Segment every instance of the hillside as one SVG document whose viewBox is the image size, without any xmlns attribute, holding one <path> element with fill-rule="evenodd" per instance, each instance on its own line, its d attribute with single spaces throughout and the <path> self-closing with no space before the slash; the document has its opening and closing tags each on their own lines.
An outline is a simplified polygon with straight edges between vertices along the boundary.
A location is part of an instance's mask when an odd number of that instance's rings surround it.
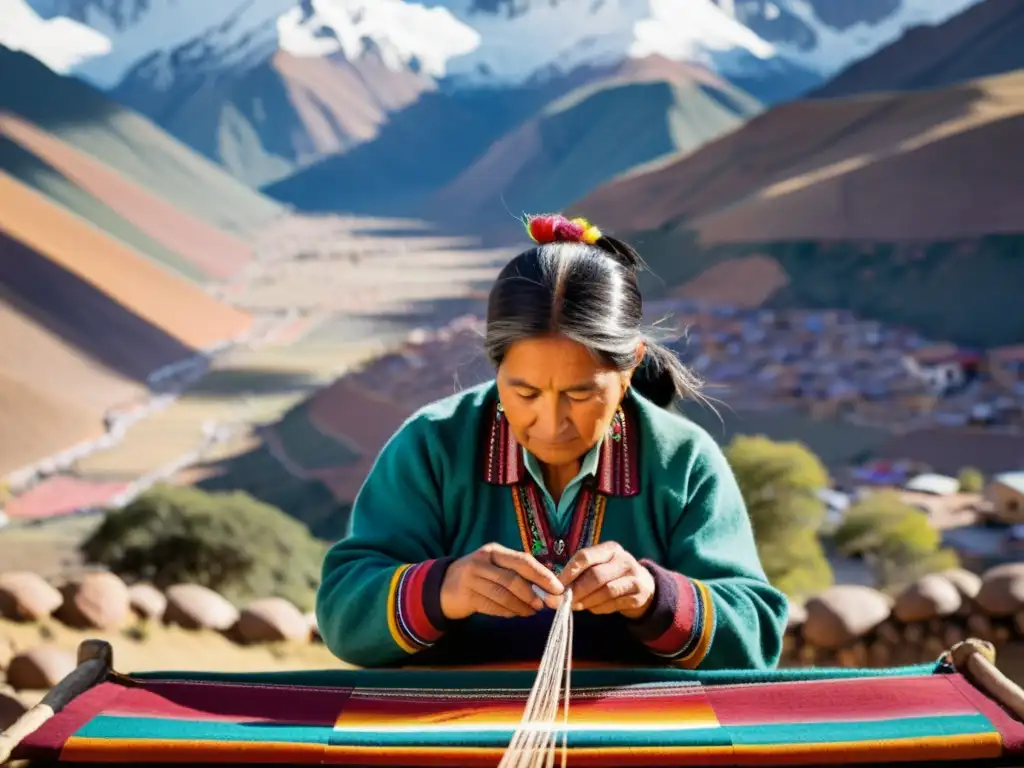
<svg viewBox="0 0 1024 768">
<path fill-rule="evenodd" d="M 786 277 L 769 297 L 759 295 L 755 300 L 848 308 L 890 322 L 913 325 L 930 335 L 986 346 L 1015 343 L 1024 332 L 1024 309 L 1013 295 L 1024 274 L 1020 253 L 1024 239 L 1024 156 L 1011 150 L 1024 131 L 1024 73 L 1012 73 L 931 91 L 797 102 L 775 108 L 684 159 L 607 184 L 571 207 L 608 229 L 634 238 L 657 274 L 656 285 L 671 290 L 717 266 L 720 283 L 747 284 L 742 260 L 756 255 L 774 258 Z M 962 307 L 959 313 L 947 311 L 952 304 Z"/>
<path fill-rule="evenodd" d="M 170 89 L 153 88 L 149 61 L 132 70 L 110 93 L 111 97 L 140 111 L 191 147 L 220 164 L 241 181 L 254 187 L 272 183 L 327 155 L 343 152 L 374 137 L 391 113 L 406 106 L 434 85 L 427 76 L 406 69 L 392 70 L 378 56 L 367 55 L 352 63 L 342 58 L 298 56 L 280 50 L 261 64 L 236 74 L 227 74 L 212 81 L 204 71 L 177 78 Z"/>
<path fill-rule="evenodd" d="M 152 257 L 187 276 L 200 280 L 231 278 L 252 258 L 251 248 L 245 241 L 185 212 L 91 157 L 76 150 L 40 128 L 10 113 L 1 113 L 0 118 L 0 167 L 81 216 Z"/>
<path fill-rule="evenodd" d="M 306 212 L 334 211 L 403 216 L 425 204 L 438 189 L 449 183 L 486 152 L 494 142 L 552 102 L 579 87 L 615 74 L 616 68 L 597 71 L 588 70 L 540 83 L 507 88 L 464 91 L 429 91 L 403 109 L 393 113 L 374 138 L 338 155 L 328 157 L 289 177 L 262 188 L 273 199 Z M 357 184 L 344 183 L 348 180 L 358 180 Z"/>
<path fill-rule="evenodd" d="M 148 376 L 159 368 L 191 356 L 195 352 L 246 333 L 251 325 L 251 317 L 218 302 L 192 283 L 160 266 L 7 174 L 0 172 L 0 311 L 4 328 L 3 354 L 0 358 L 2 421 L 19 439 L 5 441 L 0 458 L 0 474 L 4 474 L 103 432 L 103 413 L 110 407 L 141 396 Z"/>
<path fill-rule="evenodd" d="M 984 0 L 939 25 L 918 27 L 908 31 L 896 42 L 849 66 L 824 85 L 808 94 L 809 98 L 833 98 L 880 91 L 903 91 L 942 87 L 972 79 L 1004 73 L 1024 68 L 1024 5 L 1018 0 Z"/>
<path fill-rule="evenodd" d="M 482 227 L 511 226 L 522 229 L 508 212 L 558 210 L 604 182 L 644 164 L 669 156 L 694 150 L 706 142 L 737 127 L 762 109 L 757 101 L 705 69 L 653 57 L 640 61 L 610 78 L 577 89 L 549 105 L 538 114 L 495 142 L 487 152 L 433 198 L 428 208 L 431 218 L 457 217 Z"/>
<path fill-rule="evenodd" d="M 230 176 L 225 171 L 169 135 L 147 119 L 123 107 L 77 79 L 60 76 L 32 57 L 0 46 L 0 112 L 14 115 L 84 154 L 92 157 L 136 184 L 195 217 L 221 229 L 246 237 L 257 227 L 284 212 L 280 207 Z"/>
</svg>

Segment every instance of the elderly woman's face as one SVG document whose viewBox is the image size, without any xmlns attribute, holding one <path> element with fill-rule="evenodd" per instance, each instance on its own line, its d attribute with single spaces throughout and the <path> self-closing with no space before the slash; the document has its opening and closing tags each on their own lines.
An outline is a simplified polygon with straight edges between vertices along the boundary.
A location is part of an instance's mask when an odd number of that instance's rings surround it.
<svg viewBox="0 0 1024 768">
<path fill-rule="evenodd" d="M 577 460 L 598 442 L 605 433 L 628 386 L 631 372 L 622 373 L 602 363 L 585 347 L 564 337 L 554 336 L 519 341 L 509 349 L 498 371 L 497 383 L 500 400 L 511 428 L 517 440 L 541 462 L 557 466 Z"/>
</svg>

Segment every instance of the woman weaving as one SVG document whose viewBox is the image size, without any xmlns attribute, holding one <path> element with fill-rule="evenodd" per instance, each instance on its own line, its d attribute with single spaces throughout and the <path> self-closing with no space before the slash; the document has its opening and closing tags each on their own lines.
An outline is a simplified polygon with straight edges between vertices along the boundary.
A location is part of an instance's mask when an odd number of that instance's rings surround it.
<svg viewBox="0 0 1024 768">
<path fill-rule="evenodd" d="M 718 445 L 700 428 L 667 408 L 675 396 L 695 396 L 696 380 L 671 352 L 643 337 L 642 304 L 636 276 L 643 263 L 633 248 L 582 221 L 542 215 L 528 220 L 528 230 L 536 245 L 515 257 L 498 275 L 489 297 L 485 345 L 496 370 L 496 380 L 429 404 L 410 417 L 382 450 L 354 503 L 349 534 L 327 553 L 317 604 L 318 626 L 326 644 L 342 660 L 364 667 L 539 661 L 562 591 L 572 587 L 575 622 L 573 659 L 633 665 L 674 664 L 689 668 L 770 668 L 779 658 L 788 605 L 785 596 L 766 581 L 738 485 Z"/>
</svg>

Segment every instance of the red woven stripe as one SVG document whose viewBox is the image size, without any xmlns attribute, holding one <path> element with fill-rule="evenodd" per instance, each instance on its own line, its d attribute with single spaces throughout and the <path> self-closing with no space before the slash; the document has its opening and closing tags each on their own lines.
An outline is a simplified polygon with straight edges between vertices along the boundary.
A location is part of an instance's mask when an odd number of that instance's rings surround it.
<svg viewBox="0 0 1024 768">
<path fill-rule="evenodd" d="M 686 646 L 690 639 L 694 630 L 695 614 L 695 591 L 689 579 L 678 573 L 666 571 L 676 584 L 676 605 L 672 623 L 662 635 L 655 639 L 647 642 L 648 646 L 657 653 L 668 655 L 677 653 Z"/>
<path fill-rule="evenodd" d="M 988 718 L 1002 738 L 1005 752 L 1012 754 L 1020 754 L 1024 749 L 1024 724 L 1011 715 L 996 701 L 990 698 L 978 689 L 966 678 L 959 674 L 945 676 L 952 688 L 958 692 L 969 705 Z"/>
<path fill-rule="evenodd" d="M 801 723 L 975 714 L 977 709 L 956 693 L 945 675 L 900 679 L 872 678 L 775 683 L 768 685 L 726 687 L 710 686 L 704 688 L 721 724 L 726 726 L 780 723 Z"/>
<path fill-rule="evenodd" d="M 60 712 L 56 716 L 49 719 L 24 742 L 16 748 L 12 759 L 39 760 L 53 760 L 57 759 L 67 740 L 95 716 L 102 713 L 110 706 L 114 705 L 128 689 L 122 685 L 116 683 L 104 682 L 87 691 L 74 699 Z"/>
<path fill-rule="evenodd" d="M 313 725 L 333 725 L 352 689 L 320 689 L 299 687 L 244 685 L 227 683 L 209 684 L 172 681 L 148 681 L 139 686 L 128 688 L 116 701 L 105 708 L 104 715 L 149 716 L 198 721 L 222 721 L 235 722 L 250 721 Z"/>
<path fill-rule="evenodd" d="M 416 636 L 412 639 L 419 643 L 435 643 L 443 634 L 429 621 L 424 608 L 423 590 L 425 580 L 430 568 L 434 564 L 435 560 L 429 560 L 411 567 L 403 580 L 399 597 L 401 601 L 402 615 L 406 622 L 410 631 Z"/>
</svg>

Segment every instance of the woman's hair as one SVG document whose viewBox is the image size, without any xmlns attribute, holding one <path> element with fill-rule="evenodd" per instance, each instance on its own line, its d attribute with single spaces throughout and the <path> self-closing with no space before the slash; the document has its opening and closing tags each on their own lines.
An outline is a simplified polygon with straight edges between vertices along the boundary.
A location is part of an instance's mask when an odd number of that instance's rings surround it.
<svg viewBox="0 0 1024 768">
<path fill-rule="evenodd" d="M 500 365 L 509 348 L 519 340 L 558 333 L 587 347 L 615 369 L 623 372 L 635 366 L 638 345 L 645 343 L 645 355 L 631 382 L 640 394 L 664 408 L 670 405 L 676 396 L 700 398 L 700 381 L 671 351 L 647 336 L 642 329 L 643 305 L 636 274 L 646 266 L 635 249 L 621 240 L 606 235 L 584 219 L 569 220 L 559 214 L 528 217 L 526 227 L 536 246 L 517 255 L 501 271 L 490 291 L 485 338 L 486 351 L 493 365 Z"/>
</svg>

